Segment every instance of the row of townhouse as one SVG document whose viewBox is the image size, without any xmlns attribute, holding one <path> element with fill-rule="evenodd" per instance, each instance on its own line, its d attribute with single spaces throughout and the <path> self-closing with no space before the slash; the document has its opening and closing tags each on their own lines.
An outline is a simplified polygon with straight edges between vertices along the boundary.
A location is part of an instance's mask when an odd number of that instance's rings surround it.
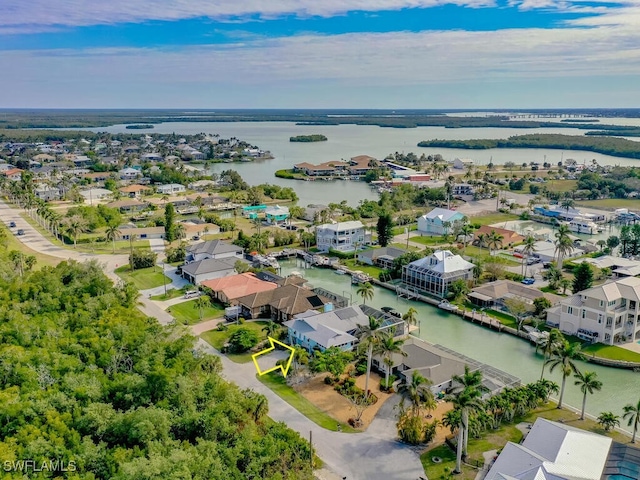
<svg viewBox="0 0 640 480">
<path fill-rule="evenodd" d="M 304 162 L 294 165 L 293 171 L 303 173 L 309 176 L 360 176 L 364 175 L 370 170 L 374 169 L 378 161 L 373 157 L 366 155 L 359 155 L 361 156 L 352 157 L 349 162 L 341 161 L 334 161 L 326 162 L 316 165 L 311 164 L 307 162 Z"/>
</svg>

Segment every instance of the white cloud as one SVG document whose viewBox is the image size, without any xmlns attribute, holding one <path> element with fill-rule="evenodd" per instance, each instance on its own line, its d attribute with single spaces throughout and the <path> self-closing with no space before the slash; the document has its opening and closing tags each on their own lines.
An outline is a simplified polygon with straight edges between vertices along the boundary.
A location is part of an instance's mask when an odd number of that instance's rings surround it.
<svg viewBox="0 0 640 480">
<path fill-rule="evenodd" d="M 82 0 L 3 0 L 0 4 L 0 26 L 8 26 L 19 27 L 27 32 L 34 31 L 39 26 L 53 25 L 80 26 L 129 22 L 136 23 L 152 20 L 175 20 L 200 17 L 222 19 L 233 17 L 257 16 L 261 18 L 271 18 L 287 14 L 303 16 L 333 16 L 356 10 L 374 12 L 385 10 L 397 10 L 405 8 L 421 8 L 449 4 L 464 5 L 472 7 L 494 6 L 495 0 L 267 0 L 96 0 L 92 1 Z"/>
</svg>

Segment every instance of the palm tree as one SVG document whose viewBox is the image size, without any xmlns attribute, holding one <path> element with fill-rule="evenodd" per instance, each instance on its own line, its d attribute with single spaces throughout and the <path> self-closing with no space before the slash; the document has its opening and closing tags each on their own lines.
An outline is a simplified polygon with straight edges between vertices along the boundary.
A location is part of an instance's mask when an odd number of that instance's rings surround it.
<svg viewBox="0 0 640 480">
<path fill-rule="evenodd" d="M 132 259 L 133 257 L 133 243 L 138 239 L 138 235 L 134 233 L 133 233 L 129 235 L 130 249 L 130 253 Z M 133 270 L 133 265 L 131 265 L 131 270 Z"/>
<path fill-rule="evenodd" d="M 121 235 L 121 231 L 119 229 L 117 225 L 108 225 L 105 230 L 105 234 L 107 241 L 111 241 L 113 246 L 113 254 L 115 254 L 115 244 L 116 238 L 117 238 Z"/>
<path fill-rule="evenodd" d="M 199 318 L 201 322 L 203 319 L 203 310 L 209 306 L 210 306 L 211 301 L 209 296 L 207 295 L 200 295 L 194 302 L 194 308 L 198 309 L 199 314 Z"/>
<path fill-rule="evenodd" d="M 74 245 L 75 249 L 77 245 L 77 239 L 78 235 L 86 230 L 87 226 L 86 222 L 83 217 L 76 215 L 71 216 L 73 217 L 68 217 L 65 222 L 65 229 L 69 235 L 73 236 Z"/>
<path fill-rule="evenodd" d="M 390 373 L 392 365 L 392 354 L 399 354 L 403 356 L 407 356 L 407 353 L 401 348 L 404 343 L 404 340 L 396 340 L 390 335 L 386 335 L 379 344 L 379 352 L 385 360 L 386 369 L 385 376 L 385 382 L 386 388 L 390 388 L 389 381 Z"/>
<path fill-rule="evenodd" d="M 484 248 L 487 244 L 488 240 L 488 235 L 483 233 L 477 235 L 476 240 L 477 244 L 480 249 Z"/>
<path fill-rule="evenodd" d="M 566 378 L 573 373 L 576 374 L 579 372 L 576 361 L 585 359 L 584 355 L 581 351 L 581 345 L 577 342 L 571 343 L 566 340 L 562 340 L 554 350 L 551 357 L 545 362 L 550 365 L 550 371 L 553 372 L 556 367 L 560 366 L 562 375 L 562 381 L 559 401 L 557 408 L 562 408 L 563 397 L 566 384 Z"/>
<path fill-rule="evenodd" d="M 309 352 L 304 348 L 299 345 L 295 345 L 294 348 L 293 361 L 294 373 L 297 374 L 299 370 L 302 365 L 307 365 L 309 362 Z"/>
<path fill-rule="evenodd" d="M 525 257 L 525 261 L 523 262 L 524 268 L 524 272 L 523 277 L 527 277 L 526 273 L 527 269 L 528 263 L 529 258 L 532 253 L 535 252 L 535 247 L 536 239 L 531 235 L 527 235 L 524 241 L 522 251 Z"/>
<path fill-rule="evenodd" d="M 434 408 L 435 402 L 434 396 L 430 388 L 432 381 L 422 376 L 418 371 L 414 370 L 411 379 L 406 378 L 399 386 L 399 392 L 403 397 L 408 398 L 412 405 L 413 415 L 417 415 L 423 406 L 429 409 Z"/>
<path fill-rule="evenodd" d="M 186 233 L 186 229 L 184 225 L 180 223 L 176 225 L 174 229 L 175 235 L 177 239 L 182 239 L 185 237 Z"/>
<path fill-rule="evenodd" d="M 480 392 L 473 388 L 469 389 L 464 389 L 453 395 L 448 396 L 447 400 L 452 403 L 454 409 L 460 412 L 458 431 L 458 437 L 456 457 L 456 466 L 455 473 L 461 473 L 461 466 L 463 454 L 464 440 L 469 421 L 469 414 L 473 412 L 482 411 L 483 407 L 480 397 Z"/>
<path fill-rule="evenodd" d="M 502 247 L 504 238 L 503 235 L 499 234 L 493 230 L 492 229 L 487 239 L 487 244 L 489 248 L 491 255 L 491 251 L 499 248 Z"/>
<path fill-rule="evenodd" d="M 484 394 L 489 392 L 489 389 L 482 384 L 483 376 L 480 370 L 471 371 L 467 364 L 465 367 L 464 373 L 462 376 L 456 375 L 452 376 L 452 383 L 457 384 L 453 392 L 459 392 L 464 390 L 473 391 L 475 395 L 479 398 Z M 464 433 L 463 436 L 463 451 L 466 455 L 468 440 L 468 414 L 466 417 L 466 422 L 463 414 Z"/>
<path fill-rule="evenodd" d="M 597 417 L 597 422 L 604 428 L 605 432 L 608 432 L 614 428 L 620 425 L 619 416 L 614 414 L 613 412 L 603 412 Z"/>
<path fill-rule="evenodd" d="M 627 404 L 623 409 L 623 418 L 628 420 L 627 426 L 631 426 L 633 423 L 633 434 L 632 438 L 631 443 L 635 443 L 636 436 L 639 423 L 640 425 L 640 399 L 636 405 L 631 404 Z"/>
<path fill-rule="evenodd" d="M 580 386 L 580 389 L 583 394 L 583 398 L 581 414 L 580 420 L 584 420 L 585 409 L 586 407 L 587 394 L 592 394 L 596 391 L 600 391 L 602 387 L 602 381 L 597 380 L 597 376 L 596 372 L 584 371 L 586 372 L 577 372 L 575 375 L 576 380 L 575 383 L 576 386 Z"/>
<path fill-rule="evenodd" d="M 407 312 L 407 313 L 403 315 L 402 319 L 408 324 L 406 325 L 416 325 L 417 321 L 418 321 L 417 316 L 417 310 L 412 307 L 410 307 Z"/>
<path fill-rule="evenodd" d="M 374 289 L 373 285 L 369 282 L 365 282 L 360 285 L 356 291 L 357 295 L 361 296 L 363 300 L 363 304 L 367 305 L 365 301 L 373 299 L 374 295 Z"/>
<path fill-rule="evenodd" d="M 564 336 L 560 330 L 556 328 L 552 328 L 547 336 L 541 339 L 541 341 L 537 344 L 537 348 L 541 347 L 543 354 L 543 362 L 541 374 L 540 381 L 542 381 L 544 377 L 544 372 L 547 360 L 551 355 L 556 348 L 558 344 L 564 341 Z"/>
<path fill-rule="evenodd" d="M 472 272 L 474 286 L 475 286 L 482 276 L 484 272 L 484 268 L 482 263 L 479 259 L 475 259 Z"/>
<path fill-rule="evenodd" d="M 382 319 L 378 320 L 373 317 L 369 317 L 369 325 L 359 325 L 359 344 L 358 348 L 362 351 L 367 351 L 367 366 L 365 382 L 365 397 L 368 397 L 369 393 L 368 387 L 371 368 L 372 359 L 374 352 L 378 353 L 380 344 L 388 333 L 380 330 L 382 323 Z"/>
<path fill-rule="evenodd" d="M 558 271 L 562 272 L 562 263 L 565 256 L 570 253 L 573 249 L 573 243 L 569 236 L 571 231 L 567 225 L 560 225 L 555 235 L 556 239 L 555 243 L 557 256 L 557 267 Z"/>
<path fill-rule="evenodd" d="M 460 235 L 463 235 L 463 249 L 465 249 L 467 245 L 468 239 L 468 238 L 473 232 L 475 230 L 474 227 L 469 224 L 465 224 L 459 229 Z"/>
<path fill-rule="evenodd" d="M 562 294 L 566 296 L 566 290 L 572 286 L 572 282 L 569 278 L 563 277 L 559 280 L 559 286 L 562 290 Z"/>
<path fill-rule="evenodd" d="M 561 203 L 562 208 L 565 208 L 567 211 L 568 212 L 575 204 L 574 200 L 572 198 L 566 197 L 568 198 L 564 198 Z"/>
<path fill-rule="evenodd" d="M 272 337 L 280 328 L 280 327 L 277 323 L 273 321 L 269 321 L 262 329 L 263 333 L 264 331 L 268 337 Z"/>
</svg>

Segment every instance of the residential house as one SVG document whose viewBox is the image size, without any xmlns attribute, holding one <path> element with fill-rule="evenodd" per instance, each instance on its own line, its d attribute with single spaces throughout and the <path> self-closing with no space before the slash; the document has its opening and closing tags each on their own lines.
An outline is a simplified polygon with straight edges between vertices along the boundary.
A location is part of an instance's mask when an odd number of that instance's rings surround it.
<svg viewBox="0 0 640 480">
<path fill-rule="evenodd" d="M 581 217 L 587 221 L 598 222 L 602 222 L 606 221 L 606 217 L 604 214 L 584 213 L 580 212 L 579 210 L 572 207 L 566 208 L 559 205 L 555 205 L 543 206 L 539 205 L 534 207 L 534 213 L 547 217 L 557 219 L 563 221 L 570 221 L 577 217 Z"/>
<path fill-rule="evenodd" d="M 38 198 L 44 201 L 48 201 L 59 200 L 62 198 L 62 192 L 60 188 L 54 187 L 44 184 L 38 184 L 34 190 L 34 195 Z"/>
<path fill-rule="evenodd" d="M 181 267 L 181 276 L 194 285 L 198 285 L 207 280 L 211 280 L 236 274 L 235 264 L 238 260 L 234 258 L 226 258 L 218 259 L 209 258 L 189 263 Z"/>
<path fill-rule="evenodd" d="M 120 232 L 117 240 L 129 240 L 133 234 L 138 239 L 165 239 L 165 228 L 162 226 L 158 227 L 128 228 L 119 228 Z"/>
<path fill-rule="evenodd" d="M 93 164 L 94 162 L 92 159 L 84 155 L 76 155 L 72 160 L 74 164 L 77 168 L 87 167 Z"/>
<path fill-rule="evenodd" d="M 476 239 L 479 235 L 483 235 L 490 236 L 494 232 L 499 235 L 503 236 L 502 245 L 506 247 L 508 246 L 510 247 L 516 244 L 521 243 L 525 240 L 525 237 L 519 234 L 514 231 L 502 228 L 487 225 L 483 225 L 472 233 Z"/>
<path fill-rule="evenodd" d="M 246 206 L 242 208 L 242 216 L 246 218 L 253 219 L 259 218 L 260 214 L 263 214 L 267 209 L 266 205 L 254 205 L 252 206 Z"/>
<path fill-rule="evenodd" d="M 107 206 L 111 208 L 116 208 L 120 210 L 120 212 L 125 213 L 138 212 L 145 209 L 150 205 L 146 202 L 142 202 L 136 199 L 123 199 L 125 200 L 120 200 L 109 203 Z"/>
<path fill-rule="evenodd" d="M 345 175 L 348 173 L 347 168 L 351 164 L 341 161 L 330 161 L 315 165 L 305 162 L 294 165 L 293 172 L 300 172 L 310 176 L 328 176 Z"/>
<path fill-rule="evenodd" d="M 137 184 L 133 184 L 129 185 L 119 188 L 118 190 L 127 196 L 131 198 L 140 198 L 147 192 L 152 188 Z"/>
<path fill-rule="evenodd" d="M 226 242 L 222 240 L 211 240 L 209 241 L 201 242 L 187 247 L 185 262 L 188 263 L 202 260 L 210 258 L 212 259 L 231 258 L 237 260 L 243 258 L 243 249 L 235 245 Z"/>
<path fill-rule="evenodd" d="M 580 264 L 578 263 L 586 262 L 600 269 L 607 268 L 613 272 L 614 277 L 620 278 L 624 277 L 640 275 L 640 261 L 626 258 L 607 255 L 595 258 L 582 258 L 573 260 L 573 263 Z"/>
<path fill-rule="evenodd" d="M 284 285 L 272 290 L 264 291 L 238 298 L 234 303 L 239 304 L 242 308 L 242 316 L 245 318 L 256 318 L 265 317 L 280 322 L 290 320 L 293 316 L 309 310 L 324 309 L 326 304 L 332 304 L 331 300 L 313 291 L 297 285 Z"/>
<path fill-rule="evenodd" d="M 348 221 L 336 223 L 319 225 L 316 230 L 316 242 L 318 250 L 322 252 L 327 252 L 330 250 L 336 250 L 342 252 L 352 251 L 362 247 L 369 241 L 370 235 L 366 234 L 364 226 L 361 221 Z"/>
<path fill-rule="evenodd" d="M 91 203 L 94 201 L 109 199 L 113 196 L 113 192 L 111 190 L 100 188 L 88 188 L 90 189 L 82 190 L 78 193 L 84 197 L 86 203 Z"/>
<path fill-rule="evenodd" d="M 543 262 L 555 261 L 557 252 L 555 245 L 552 241 L 537 241 L 534 245 L 533 256 L 540 259 Z M 584 254 L 584 250 L 574 245 L 571 250 L 563 257 L 566 259 Z M 514 252 L 523 255 L 524 247 L 522 245 L 514 248 Z"/>
<path fill-rule="evenodd" d="M 394 260 L 407 252 L 407 250 L 393 247 L 381 247 L 379 248 L 371 249 L 360 252 L 357 255 L 357 260 L 362 263 L 369 265 L 374 265 L 384 269 L 388 269 L 392 268 Z"/>
<path fill-rule="evenodd" d="M 557 295 L 542 292 L 536 288 L 524 285 L 521 283 L 508 280 L 498 280 L 473 288 L 468 295 L 469 300 L 478 307 L 489 308 L 500 310 L 505 310 L 505 300 L 510 299 L 517 299 L 532 306 L 535 299 L 543 297 L 550 301 L 552 306 L 557 304 L 564 298 Z"/>
<path fill-rule="evenodd" d="M 52 162 L 56 160 L 56 157 L 52 155 L 44 153 L 34 155 L 33 160 L 34 160 L 42 164 Z"/>
<path fill-rule="evenodd" d="M 283 323 L 288 329 L 289 345 L 300 345 L 311 353 L 316 349 L 322 351 L 332 347 L 336 347 L 342 350 L 348 351 L 352 349 L 358 341 L 357 334 L 360 325 L 369 325 L 369 317 L 356 305 L 334 310 L 331 305 L 327 304 L 323 313 L 313 310 L 309 310 L 296 315 L 290 320 Z"/>
<path fill-rule="evenodd" d="M 141 156 L 141 160 L 143 161 L 156 162 L 161 162 L 163 159 L 162 155 L 158 153 L 148 153 Z"/>
<path fill-rule="evenodd" d="M 112 176 L 112 172 L 91 172 L 80 175 L 82 178 L 90 180 L 92 182 L 103 185 L 106 180 Z"/>
<path fill-rule="evenodd" d="M 159 185 L 156 188 L 158 193 L 168 195 L 173 194 L 182 193 L 186 191 L 186 189 L 184 185 L 172 183 L 173 184 L 169 184 Z"/>
<path fill-rule="evenodd" d="M 535 422 L 521 443 L 508 442 L 493 463 L 484 480 L 594 480 L 635 479 L 640 478 L 640 451 L 632 446 L 614 442 L 611 438 L 539 417 Z"/>
<path fill-rule="evenodd" d="M 277 206 L 271 206 L 266 208 L 265 213 L 267 223 L 274 225 L 278 225 L 286 222 L 290 215 L 288 207 L 276 205 Z"/>
<path fill-rule="evenodd" d="M 377 158 L 366 155 L 360 155 L 351 158 L 350 163 L 349 170 L 352 175 L 358 176 L 365 175 L 368 171 L 373 169 L 378 162 Z"/>
<path fill-rule="evenodd" d="M 320 204 L 309 204 L 304 208 L 304 212 L 303 217 L 306 220 L 310 222 L 315 222 L 319 217 L 320 213 L 324 210 L 328 210 L 328 206 Z"/>
<path fill-rule="evenodd" d="M 558 328 L 565 333 L 577 336 L 586 340 L 611 345 L 640 340 L 640 277 L 626 277 L 582 291 L 562 300 L 560 304 L 547 310 L 547 324 Z"/>
<path fill-rule="evenodd" d="M 475 190 L 474 186 L 464 183 L 460 183 L 462 184 L 453 184 L 452 187 L 452 194 L 456 196 L 463 195 L 473 195 L 475 191 Z"/>
<path fill-rule="evenodd" d="M 142 174 L 140 170 L 133 168 L 128 167 L 123 169 L 118 172 L 119 177 L 124 180 L 133 180 L 137 178 L 142 176 Z"/>
<path fill-rule="evenodd" d="M 431 235 L 442 235 L 446 232 L 447 234 L 451 232 L 455 222 L 464 222 L 465 217 L 462 213 L 455 211 L 442 208 L 435 208 L 419 218 L 417 228 L 419 232 Z"/>
<path fill-rule="evenodd" d="M 201 285 L 211 291 L 210 295 L 213 299 L 218 301 L 223 304 L 228 304 L 239 298 L 265 291 L 276 289 L 278 286 L 275 282 L 262 280 L 255 273 L 246 273 L 226 276 L 221 278 L 203 281 Z"/>
<path fill-rule="evenodd" d="M 212 180 L 197 180 L 199 181 L 195 181 L 188 184 L 188 189 L 196 191 L 201 192 L 218 185 L 218 183 Z"/>
<path fill-rule="evenodd" d="M 430 294 L 442 298 L 446 297 L 449 286 L 454 282 L 461 279 L 467 281 L 473 279 L 473 264 L 465 260 L 459 255 L 454 255 L 450 250 L 438 250 L 431 255 L 413 262 L 403 267 L 402 277 L 402 281 L 409 289 L 423 293 Z"/>
<path fill-rule="evenodd" d="M 452 165 L 454 169 L 458 169 L 463 170 L 469 167 L 474 165 L 474 161 L 470 159 L 463 159 L 457 158 L 453 161 Z"/>
<path fill-rule="evenodd" d="M 22 172 L 24 171 L 18 168 L 10 168 L 8 169 L 2 171 L 2 172 L 8 180 L 15 181 L 20 181 L 22 177 Z"/>
</svg>

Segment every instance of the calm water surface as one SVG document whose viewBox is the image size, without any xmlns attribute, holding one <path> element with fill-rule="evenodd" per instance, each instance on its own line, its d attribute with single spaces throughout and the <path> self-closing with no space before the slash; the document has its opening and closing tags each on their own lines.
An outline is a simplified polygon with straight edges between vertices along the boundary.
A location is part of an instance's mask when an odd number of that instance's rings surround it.
<svg viewBox="0 0 640 480">
<path fill-rule="evenodd" d="M 494 366 L 520 378 L 525 383 L 539 380 L 542 364 L 542 356 L 535 353 L 535 348 L 527 342 L 507 334 L 498 333 L 468 322 L 427 304 L 397 298 L 395 294 L 385 289 L 375 287 L 375 295 L 370 304 L 375 307 L 390 306 L 403 313 L 413 306 L 418 312 L 420 327 L 419 337 L 432 343 L 441 344 L 482 362 Z M 621 416 L 623 406 L 629 403 L 637 404 L 640 394 L 640 374 L 632 371 L 602 367 L 597 365 L 580 362 L 580 370 L 595 371 L 604 385 L 601 391 L 589 396 L 587 403 L 587 411 L 591 414 L 597 416 L 603 411 L 612 411 Z M 302 262 L 288 261 L 281 263 L 285 275 L 294 270 L 301 272 L 313 286 L 322 287 L 347 297 L 351 295 L 354 302 L 360 303 L 361 298 L 356 295 L 356 288 L 351 285 L 349 275 L 336 275 L 332 270 L 315 268 L 305 269 Z M 568 379 L 565 394 L 565 403 L 580 408 L 582 401 L 582 395 L 572 379 Z M 557 369 L 553 374 L 545 376 L 561 384 L 561 378 Z"/>
</svg>

